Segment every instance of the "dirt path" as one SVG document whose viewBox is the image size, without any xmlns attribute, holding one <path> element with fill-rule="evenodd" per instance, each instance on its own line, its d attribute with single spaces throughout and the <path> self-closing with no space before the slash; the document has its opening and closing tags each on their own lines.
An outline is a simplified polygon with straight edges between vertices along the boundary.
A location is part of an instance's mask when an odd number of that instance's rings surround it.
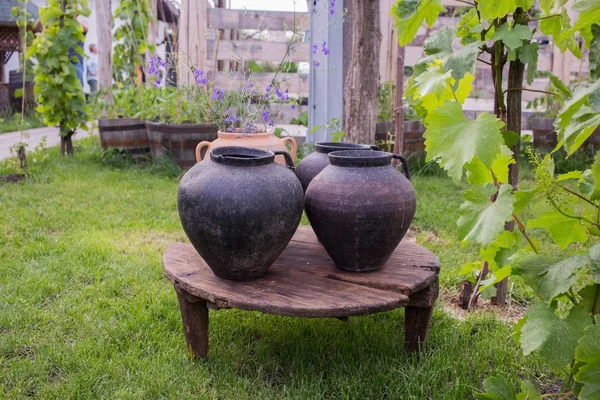
<svg viewBox="0 0 600 400">
<path fill-rule="evenodd" d="M 28 130 L 28 138 L 24 138 L 23 142 L 27 143 L 27 151 L 32 151 L 46 136 L 46 147 L 52 147 L 60 144 L 59 128 L 55 127 L 46 127 L 42 128 L 32 129 Z M 10 151 L 10 147 L 21 140 L 21 132 L 0 133 L 0 161 L 11 156 Z M 74 137 L 75 140 L 85 138 L 90 133 L 83 131 L 77 133 Z"/>
</svg>

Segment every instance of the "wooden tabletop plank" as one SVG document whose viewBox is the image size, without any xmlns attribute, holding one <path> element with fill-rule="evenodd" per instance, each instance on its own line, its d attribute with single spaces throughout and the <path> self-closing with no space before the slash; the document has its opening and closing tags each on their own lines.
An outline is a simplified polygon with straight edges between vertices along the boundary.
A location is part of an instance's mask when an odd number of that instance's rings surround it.
<svg viewBox="0 0 600 400">
<path fill-rule="evenodd" d="M 388 290 L 410 295 L 423 289 L 436 279 L 437 271 L 412 266 L 401 256 L 392 257 L 379 271 L 361 273 L 340 271 L 335 265 L 323 247 L 319 244 L 310 243 L 292 240 L 288 246 L 275 262 L 270 269 L 288 268 L 324 278 L 342 281 L 379 289 Z"/>
<path fill-rule="evenodd" d="M 312 317 L 340 317 L 386 311 L 408 304 L 408 297 L 402 293 L 379 289 L 333 279 L 327 279 L 304 272 L 300 272 L 293 268 L 271 268 L 265 277 L 257 280 L 243 282 L 226 280 L 216 277 L 191 245 L 174 242 L 168 249 L 164 257 L 165 272 L 168 278 L 185 291 L 193 295 L 210 301 L 224 308 L 235 308 L 259 311 L 281 315 Z"/>
</svg>

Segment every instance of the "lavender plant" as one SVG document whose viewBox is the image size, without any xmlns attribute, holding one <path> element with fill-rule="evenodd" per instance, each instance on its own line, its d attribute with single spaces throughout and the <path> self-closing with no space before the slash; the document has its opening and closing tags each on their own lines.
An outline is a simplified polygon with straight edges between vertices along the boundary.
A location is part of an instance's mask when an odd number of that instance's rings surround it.
<svg viewBox="0 0 600 400">
<path fill-rule="evenodd" d="M 274 131 L 275 122 L 284 105 L 290 105 L 293 110 L 297 107 L 297 101 L 290 93 L 291 86 L 288 78 L 283 75 L 289 65 L 290 57 L 305 40 L 304 32 L 312 19 L 323 13 L 334 15 L 335 0 L 317 0 L 309 21 L 303 25 L 296 24 L 285 31 L 291 31 L 291 36 L 287 42 L 286 51 L 271 80 L 266 86 L 262 87 L 252 72 L 245 73 L 244 84 L 237 90 L 227 92 L 215 85 L 213 73 L 190 65 L 195 81 L 192 87 L 180 88 L 180 98 L 176 100 L 180 106 L 185 103 L 193 102 L 199 107 L 194 122 L 216 124 L 220 131 L 245 133 L 270 132 Z M 158 92 L 155 104 L 159 104 L 174 89 L 169 89 L 164 77 L 170 65 L 185 62 L 184 57 L 178 59 L 162 60 L 156 56 L 151 61 L 147 71 L 150 83 Z M 330 52 L 327 41 L 312 45 L 313 61 L 312 69 L 320 66 L 319 58 L 328 56 Z M 244 64 L 243 56 L 231 61 L 240 65 Z"/>
</svg>

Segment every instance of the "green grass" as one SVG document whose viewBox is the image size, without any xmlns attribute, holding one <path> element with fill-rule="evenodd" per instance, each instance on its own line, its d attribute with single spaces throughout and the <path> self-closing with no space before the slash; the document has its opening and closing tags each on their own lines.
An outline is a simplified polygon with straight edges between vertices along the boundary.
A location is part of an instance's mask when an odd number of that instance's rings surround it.
<svg viewBox="0 0 600 400">
<path fill-rule="evenodd" d="M 35 116 L 26 115 L 23 122 L 23 126 L 21 123 L 21 117 L 19 113 L 14 115 L 8 115 L 0 116 L 0 134 L 4 133 L 21 131 L 19 130 L 24 129 L 31 129 L 43 127 L 46 125 L 37 117 Z"/>
<path fill-rule="evenodd" d="M 149 399 L 166 398 L 189 399 L 338 399 L 461 399 L 470 398 L 489 374 L 501 375 L 513 381 L 528 377 L 545 388 L 560 381 L 534 357 L 523 357 L 511 334 L 511 328 L 489 315 L 473 315 L 460 322 L 439 309 L 434 313 L 428 349 L 419 359 L 403 351 L 403 309 L 351 319 L 346 323 L 333 319 L 299 319 L 232 310 L 211 311 L 210 359 L 196 362 L 187 357 L 176 296 L 169 281 L 163 276 L 161 256 L 170 242 L 186 240 L 178 220 L 176 205 L 177 180 L 169 167 L 138 168 L 114 168 L 103 164 L 94 138 L 79 142 L 74 159 L 60 159 L 55 148 L 46 160 L 32 165 L 34 178 L 17 184 L 0 184 L 0 398 L 77 399 Z M 420 203 L 415 221 L 419 240 L 441 256 L 443 286 L 454 286 L 460 264 L 471 256 L 473 249 L 461 249 L 455 236 L 456 210 L 461 201 L 458 189 L 447 178 L 416 176 L 414 182 Z"/>
</svg>

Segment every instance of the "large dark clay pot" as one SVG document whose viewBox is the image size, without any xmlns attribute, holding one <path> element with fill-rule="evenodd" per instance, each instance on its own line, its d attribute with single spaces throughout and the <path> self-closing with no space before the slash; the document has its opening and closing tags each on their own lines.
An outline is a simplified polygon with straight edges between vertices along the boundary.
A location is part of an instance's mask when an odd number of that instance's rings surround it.
<svg viewBox="0 0 600 400">
<path fill-rule="evenodd" d="M 216 275 L 222 278 L 236 280 L 247 280 L 261 277 L 283 251 L 297 229 L 303 210 L 303 194 L 301 185 L 293 172 L 288 168 L 274 163 L 275 154 L 283 154 L 292 169 L 293 165 L 290 155 L 283 151 L 273 151 L 242 147 L 228 146 L 211 150 L 210 157 L 190 169 L 183 177 L 178 190 L 178 209 L 182 225 L 192 244 Z"/>
<path fill-rule="evenodd" d="M 315 145 L 315 151 L 303 159 L 296 168 L 296 174 L 302 185 L 304 192 L 306 192 L 308 186 L 314 177 L 320 173 L 329 163 L 328 155 L 330 152 L 344 150 L 365 150 L 374 149 L 378 150 L 378 146 L 349 143 L 331 142 L 322 142 Z"/>
<path fill-rule="evenodd" d="M 416 208 L 415 193 L 408 179 L 408 165 L 404 157 L 383 152 L 368 150 L 340 151 L 329 153 L 329 165 L 311 181 L 305 195 L 305 209 L 309 220 L 318 238 L 338 268 L 345 271 L 362 272 L 377 270 L 385 264 L 406 233 L 414 216 Z M 391 165 L 392 156 L 402 161 L 406 177 Z"/>
</svg>

